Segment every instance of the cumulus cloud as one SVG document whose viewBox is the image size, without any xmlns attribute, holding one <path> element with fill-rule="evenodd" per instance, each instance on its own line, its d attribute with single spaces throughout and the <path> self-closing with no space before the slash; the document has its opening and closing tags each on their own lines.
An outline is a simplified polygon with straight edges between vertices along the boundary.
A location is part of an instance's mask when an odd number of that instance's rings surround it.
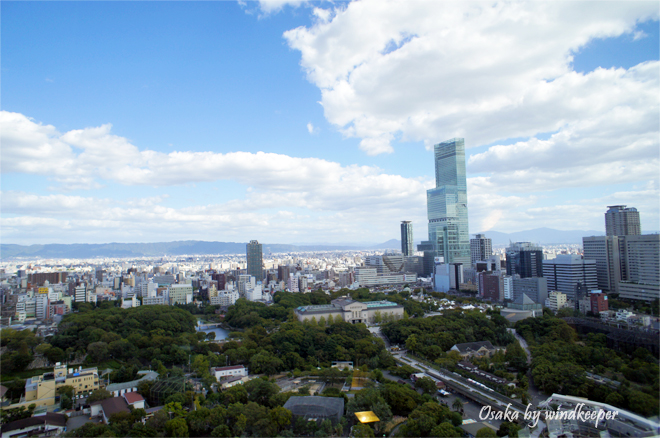
<svg viewBox="0 0 660 438">
<path fill-rule="evenodd" d="M 3 146 L 2 172 L 8 173 L 16 172 L 48 176 L 68 187 L 75 184 L 77 188 L 92 187 L 107 181 L 129 186 L 141 185 L 158 187 L 210 181 L 231 180 L 260 189 L 266 189 L 271 192 L 318 193 L 326 190 L 339 196 L 363 196 L 370 199 L 377 199 L 376 193 L 385 195 L 384 202 L 392 201 L 392 197 L 404 197 L 415 191 L 423 193 L 424 184 L 421 180 L 386 174 L 374 166 L 342 165 L 336 162 L 313 158 L 299 158 L 280 154 L 260 152 L 234 152 L 228 153 L 175 151 L 168 154 L 151 150 L 140 150 L 124 137 L 111 134 L 111 125 L 72 130 L 61 135 L 53 126 L 40 124 L 23 115 L 2 111 L 0 115 L 1 138 Z"/>
<path fill-rule="evenodd" d="M 314 126 L 310 121 L 306 126 L 308 131 L 310 134 L 314 134 L 318 133 L 319 129 L 315 127 Z"/>
<path fill-rule="evenodd" d="M 560 130 L 573 120 L 587 120 L 620 108 L 632 107 L 638 117 L 654 117 L 658 105 L 648 108 L 640 101 L 658 93 L 657 80 L 646 81 L 649 75 L 657 77 L 657 63 L 649 65 L 646 72 L 634 71 L 600 70 L 583 75 L 574 72 L 571 65 L 574 53 L 593 39 L 633 33 L 638 22 L 659 17 L 656 4 L 641 2 L 615 2 L 591 3 L 569 2 L 414 2 L 365 0 L 351 3 L 343 9 L 332 9 L 332 17 L 283 33 L 289 45 L 301 53 L 301 63 L 310 81 L 320 88 L 326 118 L 348 136 L 362 138 L 360 146 L 367 154 L 388 153 L 394 138 L 432 143 L 451 137 L 465 137 L 467 147 L 493 143 L 501 139 L 524 137 Z"/>
<path fill-rule="evenodd" d="M 246 197 L 231 199 L 223 203 L 177 208 L 164 205 L 170 200 L 165 193 L 145 198 L 112 199 L 56 194 L 47 195 L 10 191 L 1 194 L 3 236 L 9 239 L 36 239 L 48 230 L 82 230 L 75 236 L 91 236 L 92 229 L 110 230 L 113 236 L 122 236 L 129 230 L 152 233 L 156 240 L 157 233 L 169 229 L 187 229 L 199 239 L 207 233 L 231 237 L 267 233 L 314 241 L 321 235 L 344 240 L 353 238 L 364 241 L 371 232 L 375 241 L 397 232 L 392 217 L 406 217 L 422 221 L 425 215 L 425 191 L 433 181 L 390 174 L 372 166 L 345 165 L 321 159 L 293 157 L 281 154 L 238 152 L 227 153 L 178 151 L 167 153 L 139 149 L 127 139 L 112 133 L 110 125 L 72 130 L 62 134 L 53 126 L 41 124 L 21 114 L 0 112 L 3 152 L 3 174 L 22 173 L 50 177 L 64 189 L 122 186 L 150 186 L 157 188 L 195 183 L 233 181 L 248 187 Z M 342 236 L 342 230 L 351 232 Z"/>
</svg>

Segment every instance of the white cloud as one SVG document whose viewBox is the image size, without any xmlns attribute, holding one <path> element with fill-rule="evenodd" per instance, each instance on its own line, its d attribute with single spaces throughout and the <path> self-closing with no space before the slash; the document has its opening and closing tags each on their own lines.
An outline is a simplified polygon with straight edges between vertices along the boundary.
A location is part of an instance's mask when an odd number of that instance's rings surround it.
<svg viewBox="0 0 660 438">
<path fill-rule="evenodd" d="M 267 15 L 268 14 L 279 12 L 285 5 L 291 6 L 295 8 L 300 6 L 308 2 L 308 0 L 259 0 L 259 6 L 262 12 Z"/>
<path fill-rule="evenodd" d="M 317 134 L 319 131 L 320 130 L 311 123 L 310 121 L 306 126 L 309 133 L 312 134 Z"/>
<path fill-rule="evenodd" d="M 657 92 L 657 81 L 619 71 L 602 70 L 583 75 L 572 72 L 573 53 L 595 38 L 606 38 L 634 32 L 638 21 L 658 18 L 658 7 L 651 2 L 498 2 L 415 2 L 363 0 L 332 11 L 333 18 L 288 31 L 284 35 L 291 47 L 301 52 L 301 63 L 309 80 L 320 88 L 326 118 L 348 136 L 362 138 L 361 148 L 369 154 L 391 152 L 390 142 L 399 136 L 404 140 L 433 142 L 457 136 L 466 138 L 467 147 L 488 144 L 502 139 L 533 136 L 539 133 L 557 131 L 573 120 L 586 120 L 628 105 L 643 118 L 658 108 L 647 108 L 640 101 Z M 651 64 L 645 74 L 657 77 L 657 64 Z"/>
<path fill-rule="evenodd" d="M 119 185 L 160 187 L 229 180 L 245 185 L 247 194 L 244 199 L 234 199 L 223 203 L 177 208 L 163 205 L 168 196 L 164 193 L 147 198 L 112 199 L 54 194 L 48 195 L 11 191 L 3 191 L 0 202 L 3 214 L 2 235 L 8 239 L 36 239 L 48 229 L 76 230 L 75 235 L 91 238 L 94 225 L 100 230 L 95 239 L 122 236 L 131 229 L 138 236 L 152 235 L 154 239 L 166 229 L 186 229 L 199 238 L 208 233 L 232 236 L 244 236 L 256 233 L 283 233 L 309 241 L 318 240 L 318 232 L 329 238 L 368 240 L 371 234 L 373 241 L 387 240 L 396 230 L 396 218 L 402 217 L 423 219 L 425 212 L 425 191 L 432 181 L 388 174 L 373 166 L 342 165 L 338 163 L 314 158 L 298 158 L 280 154 L 239 152 L 226 153 L 178 151 L 167 153 L 139 149 L 126 139 L 111 133 L 111 125 L 73 130 L 61 135 L 54 126 L 45 126 L 19 114 L 0 112 L 3 150 L 3 175 L 18 173 L 48 176 L 65 188 L 90 188 L 105 184 L 110 193 Z M 348 227 L 352 236 L 341 234 Z M 337 225 L 340 220 L 348 221 L 345 225 Z"/>
</svg>

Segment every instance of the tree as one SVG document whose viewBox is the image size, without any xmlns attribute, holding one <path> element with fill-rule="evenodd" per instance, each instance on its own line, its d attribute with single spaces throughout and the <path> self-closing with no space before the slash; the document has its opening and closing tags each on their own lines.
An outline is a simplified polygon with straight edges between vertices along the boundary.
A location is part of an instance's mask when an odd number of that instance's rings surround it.
<svg viewBox="0 0 660 438">
<path fill-rule="evenodd" d="M 416 352 L 418 347 L 418 340 L 416 335 L 412 333 L 408 338 L 405 343 L 406 347 L 406 349 L 412 352 Z"/>
<path fill-rule="evenodd" d="M 65 385 L 58 388 L 57 389 L 57 394 L 63 395 L 67 395 L 70 399 L 74 397 L 75 392 L 75 388 L 73 386 L 69 385 Z"/>
<path fill-rule="evenodd" d="M 444 422 L 434 427 L 431 431 L 431 436 L 435 437 L 446 438 L 450 438 L 457 437 L 462 435 L 462 431 L 456 428 L 449 422 Z"/>
<path fill-rule="evenodd" d="M 108 357 L 108 344 L 104 342 L 95 342 L 87 345 L 87 351 L 90 358 L 93 362 L 101 362 Z"/>
<path fill-rule="evenodd" d="M 437 387 L 435 383 L 431 378 L 427 377 L 423 377 L 421 378 L 416 380 L 415 385 L 416 388 L 420 388 L 425 392 L 423 393 L 433 394 L 437 391 Z"/>
<path fill-rule="evenodd" d="M 527 369 L 527 356 L 524 350 L 517 340 L 507 346 L 506 349 L 505 360 L 510 363 L 509 365 L 524 373 Z"/>
<path fill-rule="evenodd" d="M 455 398 L 453 403 L 452 406 L 455 411 L 459 411 L 463 406 L 462 402 L 457 398 Z"/>
<path fill-rule="evenodd" d="M 278 432 L 291 425 L 292 414 L 289 410 L 282 407 L 276 407 L 271 409 L 269 413 L 269 417 L 270 421 L 274 424 Z"/>
<path fill-rule="evenodd" d="M 250 367 L 252 372 L 257 373 L 263 373 L 269 376 L 275 374 L 279 371 L 284 368 L 284 363 L 278 358 L 272 354 L 264 350 L 255 355 L 250 359 Z"/>
<path fill-rule="evenodd" d="M 67 394 L 63 394 L 60 398 L 60 407 L 63 409 L 68 410 L 66 409 L 71 409 L 73 405 L 72 399 Z"/>
<path fill-rule="evenodd" d="M 251 380 L 243 385 L 248 393 L 248 400 L 252 401 L 264 406 L 268 406 L 271 398 L 281 390 L 278 385 L 269 381 L 265 378 Z"/>
<path fill-rule="evenodd" d="M 65 352 L 60 348 L 58 347 L 50 347 L 45 353 L 46 358 L 52 363 L 59 362 L 63 361 L 66 356 Z"/>
<path fill-rule="evenodd" d="M 373 437 L 375 436 L 374 431 L 372 428 L 367 425 L 363 424 L 356 424 L 353 428 L 353 432 L 352 436 L 358 438 L 368 438 Z"/>
<path fill-rule="evenodd" d="M 212 430 L 211 435 L 213 437 L 227 438 L 232 436 L 232 435 L 231 431 L 227 425 L 223 424 L 218 426 Z"/>
<path fill-rule="evenodd" d="M 47 343 L 44 343 L 39 345 L 35 348 L 35 352 L 40 355 L 45 355 L 46 351 L 47 351 L 52 347 L 51 345 Z"/>
<path fill-rule="evenodd" d="M 113 397 L 112 393 L 111 393 L 105 389 L 99 389 L 94 391 L 89 395 L 87 399 L 87 403 L 90 404 L 93 402 L 102 400 Z"/>
<path fill-rule="evenodd" d="M 494 437 L 496 438 L 497 436 L 496 432 L 492 429 L 488 427 L 483 427 L 477 431 L 476 437 L 479 438 L 487 438 Z"/>
<path fill-rule="evenodd" d="M 169 437 L 188 437 L 189 435 L 188 427 L 184 418 L 180 417 L 171 419 L 165 423 L 165 427 Z"/>
<path fill-rule="evenodd" d="M 518 438 L 518 431 L 521 430 L 521 427 L 514 423 L 504 421 L 500 426 L 497 432 L 497 436 L 501 437 L 506 436 L 510 438 Z"/>
</svg>

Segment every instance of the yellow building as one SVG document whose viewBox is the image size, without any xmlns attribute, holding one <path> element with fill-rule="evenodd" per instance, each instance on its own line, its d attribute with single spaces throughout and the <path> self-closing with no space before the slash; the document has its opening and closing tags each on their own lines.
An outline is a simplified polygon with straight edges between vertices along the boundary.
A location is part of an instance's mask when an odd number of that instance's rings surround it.
<svg viewBox="0 0 660 438">
<path fill-rule="evenodd" d="M 55 398 L 57 394 L 57 389 L 63 386 L 73 386 L 75 395 L 87 395 L 100 388 L 100 383 L 97 368 L 81 369 L 83 368 L 71 368 L 67 370 L 66 364 L 57 363 L 52 373 L 47 373 L 27 379 L 25 387 L 25 403 L 28 404 L 34 403 L 38 406 L 47 406 L 55 404 Z"/>
</svg>

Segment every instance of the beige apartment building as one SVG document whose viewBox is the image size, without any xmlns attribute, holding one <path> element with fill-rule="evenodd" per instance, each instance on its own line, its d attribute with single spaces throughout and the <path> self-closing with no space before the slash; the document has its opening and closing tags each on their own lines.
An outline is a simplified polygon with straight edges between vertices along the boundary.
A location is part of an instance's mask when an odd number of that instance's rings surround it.
<svg viewBox="0 0 660 438">
<path fill-rule="evenodd" d="M 67 368 L 66 364 L 57 363 L 52 373 L 47 373 L 27 379 L 25 387 L 25 405 L 33 403 L 39 406 L 47 406 L 55 404 L 55 398 L 57 394 L 57 389 L 63 386 L 72 386 L 75 391 L 75 395 L 87 395 L 100 388 L 100 382 L 97 368 L 82 369 L 81 367 L 77 368 Z"/>
</svg>

